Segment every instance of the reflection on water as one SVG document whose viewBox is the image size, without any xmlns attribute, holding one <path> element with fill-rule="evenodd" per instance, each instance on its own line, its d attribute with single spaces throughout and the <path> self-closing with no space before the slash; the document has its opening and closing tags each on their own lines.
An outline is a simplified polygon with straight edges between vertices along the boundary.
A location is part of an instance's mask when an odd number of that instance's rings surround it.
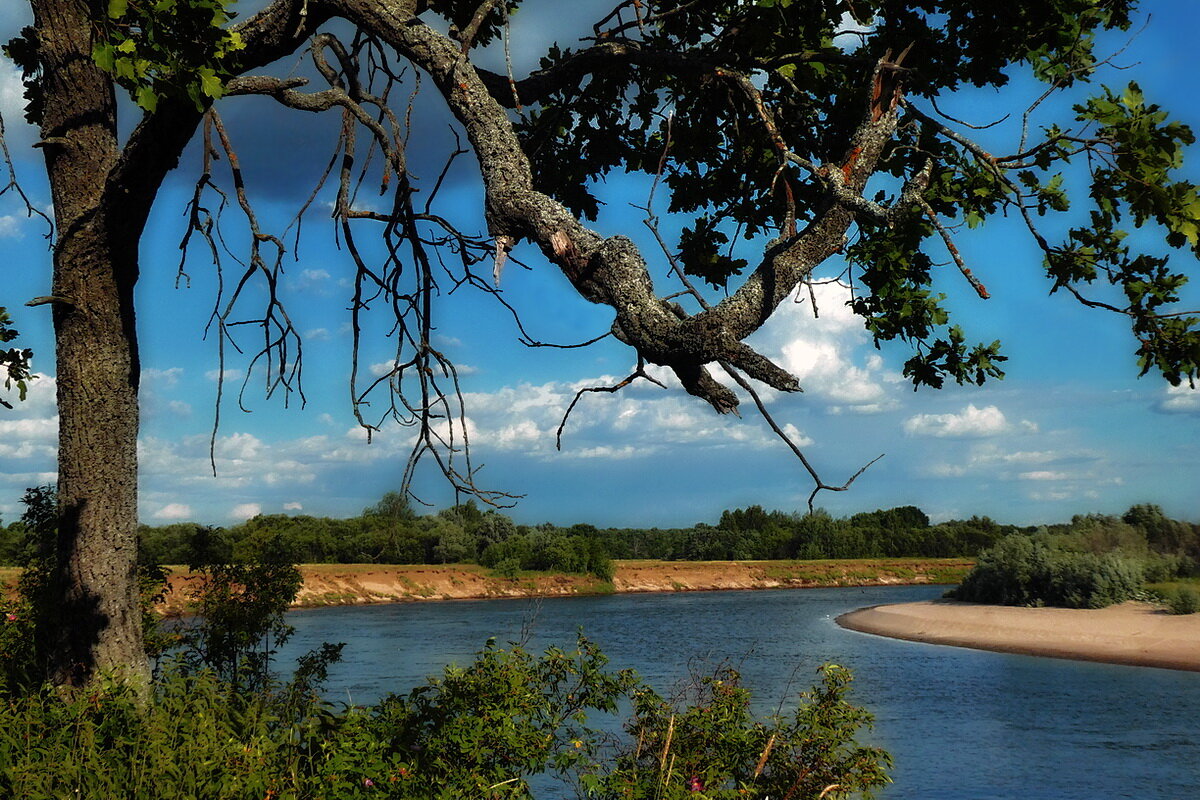
<svg viewBox="0 0 1200 800">
<path fill-rule="evenodd" d="M 333 669 L 327 695 L 366 704 L 391 691 L 405 691 L 451 662 L 466 663 L 490 636 L 515 641 L 533 616 L 531 647 L 571 646 L 579 629 L 601 646 L 615 668 L 633 667 L 661 691 L 687 676 L 689 665 L 732 663 L 739 668 L 763 711 L 773 710 L 783 698 L 810 686 L 816 666 L 830 660 L 852 668 L 856 676 L 854 699 L 877 715 L 872 741 L 889 749 L 895 758 L 894 785 L 881 794 L 889 800 L 1104 800 L 1116 798 L 1188 800 L 1200 797 L 1200 674 L 1047 659 L 897 641 L 843 630 L 832 621 L 838 614 L 865 605 L 928 599 L 941 595 L 941 587 L 884 587 L 606 596 L 582 598 L 434 602 L 297 611 L 289 617 L 298 630 L 285 655 L 294 655 L 327 641 L 346 641 L 345 662 Z"/>
</svg>

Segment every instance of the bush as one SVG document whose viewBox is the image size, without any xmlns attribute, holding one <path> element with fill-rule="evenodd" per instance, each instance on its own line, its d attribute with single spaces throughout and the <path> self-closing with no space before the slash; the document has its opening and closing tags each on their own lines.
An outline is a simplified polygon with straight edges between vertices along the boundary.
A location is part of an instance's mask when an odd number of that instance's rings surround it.
<svg viewBox="0 0 1200 800">
<path fill-rule="evenodd" d="M 1139 590 L 1145 579 L 1145 570 L 1141 563 L 1117 553 L 1094 554 L 1053 549 L 1044 538 L 1017 535 L 1004 538 L 995 547 L 980 554 L 977 565 L 966 577 L 960 586 L 947 592 L 947 596 L 966 601 L 1004 605 L 1037 606 L 1045 605 L 1073 608 L 1099 608 L 1131 599 Z"/>
<path fill-rule="evenodd" d="M 1200 612 L 1200 592 L 1190 587 L 1179 587 L 1167 603 L 1172 614 L 1185 615 Z"/>
<path fill-rule="evenodd" d="M 71 696 L 49 689 L 0 704 L 0 796 L 22 800 L 74 797 L 127 799 L 200 798 L 207 800 L 356 800 L 360 798 L 468 800 L 531 798 L 528 777 L 553 772 L 595 798 L 707 798 L 714 800 L 795 797 L 840 798 L 886 784 L 887 753 L 855 744 L 854 736 L 870 722 L 870 715 L 844 700 L 851 676 L 839 666 L 824 667 L 820 684 L 803 697 L 794 715 L 759 721 L 749 715 L 749 694 L 728 670 L 701 684 L 690 705 L 670 705 L 629 671 L 608 671 L 605 657 L 584 638 L 573 652 L 551 649 L 537 657 L 518 647 L 506 650 L 489 643 L 470 666 L 454 669 L 403 696 L 392 696 L 373 707 L 336 709 L 307 692 L 239 690 L 207 670 L 190 675 L 170 668 L 148 704 L 126 686 L 100 684 Z M 587 723 L 588 712 L 612 713 L 631 699 L 634 711 L 625 746 L 609 750 L 609 736 Z"/>
</svg>

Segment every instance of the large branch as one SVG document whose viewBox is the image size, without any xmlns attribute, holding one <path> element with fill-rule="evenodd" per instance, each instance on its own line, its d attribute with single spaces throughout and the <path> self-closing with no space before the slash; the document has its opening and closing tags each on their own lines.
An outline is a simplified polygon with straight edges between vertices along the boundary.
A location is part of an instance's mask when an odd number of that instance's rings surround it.
<svg viewBox="0 0 1200 800">
<path fill-rule="evenodd" d="M 497 101 L 474 67 L 461 56 L 461 46 L 401 10 L 374 0 L 329 0 L 353 23 L 380 36 L 402 55 L 429 74 L 466 131 L 478 159 L 486 192 L 486 220 L 492 237 L 526 238 L 537 244 L 549 260 L 558 266 L 586 300 L 611 306 L 616 314 L 612 332 L 650 362 L 671 367 L 688 391 L 704 399 L 722 413 L 736 409 L 737 397 L 713 379 L 704 365 L 727 360 L 755 379 L 786 392 L 799 389 L 794 377 L 739 341 L 766 321 L 775 307 L 815 266 L 841 247 L 856 212 L 839 197 L 861 192 L 896 124 L 895 102 L 873 98 L 843 163 L 826 168 L 827 206 L 803 232 L 774 246 L 742 289 L 716 307 L 690 318 L 678 305 L 658 298 L 642 255 L 629 239 L 619 236 L 605 238 L 582 225 L 562 204 L 534 188 L 531 169 L 503 105 Z M 878 96 L 880 70 L 875 81 Z"/>
</svg>

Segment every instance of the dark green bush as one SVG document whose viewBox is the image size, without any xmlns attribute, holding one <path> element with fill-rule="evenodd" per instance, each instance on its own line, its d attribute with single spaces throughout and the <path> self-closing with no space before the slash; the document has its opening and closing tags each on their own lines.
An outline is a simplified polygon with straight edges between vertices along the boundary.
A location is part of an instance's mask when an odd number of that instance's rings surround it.
<svg viewBox="0 0 1200 800">
<path fill-rule="evenodd" d="M 1016 535 L 1004 538 L 995 547 L 980 554 L 977 564 L 960 586 L 948 592 L 946 596 L 973 602 L 1025 606 L 1055 606 L 1073 608 L 1099 608 L 1130 599 L 1139 591 L 1145 579 L 1145 571 L 1141 562 L 1116 553 L 1081 553 L 1053 548 L 1046 538 Z"/>
<path fill-rule="evenodd" d="M 443 677 L 372 707 L 336 709 L 307 692 L 238 690 L 208 670 L 190 674 L 168 669 L 149 704 L 125 686 L 99 684 L 72 697 L 50 689 L 0 703 L 0 796 L 17 800 L 45 800 L 80 797 L 131 800 L 355 800 L 365 798 L 440 800 L 524 799 L 532 797 L 529 776 L 555 773 L 591 797 L 733 800 L 796 797 L 842 798 L 886 784 L 887 753 L 853 741 L 871 716 L 845 701 L 850 675 L 838 666 L 823 667 L 821 683 L 802 698 L 795 714 L 758 721 L 749 714 L 749 695 L 732 671 L 701 684 L 690 705 L 670 705 L 628 671 L 612 672 L 595 646 L 583 639 L 572 653 L 552 648 L 541 656 L 489 644 L 467 668 L 448 668 Z M 611 713 L 630 698 L 634 709 L 626 743 L 613 749 L 608 735 L 588 723 L 589 712 Z"/>
<path fill-rule="evenodd" d="M 1190 587 L 1178 587 L 1178 589 L 1168 601 L 1168 606 L 1172 614 L 1183 615 L 1192 614 L 1200 612 L 1200 592 Z"/>
</svg>

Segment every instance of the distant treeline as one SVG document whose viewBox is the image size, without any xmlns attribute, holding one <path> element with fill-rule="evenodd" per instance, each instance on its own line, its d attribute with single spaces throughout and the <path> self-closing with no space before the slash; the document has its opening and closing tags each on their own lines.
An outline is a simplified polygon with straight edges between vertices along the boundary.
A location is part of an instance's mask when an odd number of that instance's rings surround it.
<svg viewBox="0 0 1200 800">
<path fill-rule="evenodd" d="M 984 516 L 933 524 L 919 508 L 907 506 L 835 518 L 821 510 L 805 514 L 763 510 L 760 506 L 724 511 L 716 525 L 701 523 L 688 528 L 597 528 L 586 523 L 563 527 L 546 523 L 534 526 L 519 525 L 503 513 L 479 508 L 473 501 L 426 515 L 418 515 L 402 495 L 390 492 L 360 516 L 346 519 L 307 516 L 261 515 L 227 528 L 181 523 L 140 529 L 141 556 L 147 564 L 198 564 L 252 560 L 266 553 L 298 563 L 380 563 L 405 564 L 476 563 L 505 572 L 551 570 L 612 576 L 612 559 L 728 560 L 908 557 L 974 557 L 1007 535 L 1043 533 L 1075 537 L 1085 545 L 1111 550 L 1119 542 L 1158 552 L 1200 560 L 1200 526 L 1168 520 L 1156 506 L 1134 506 L 1122 518 L 1097 515 L 1077 516 L 1069 524 L 1026 528 L 999 524 Z M 0 529 L 0 562 L 17 563 L 24 538 L 22 522 Z"/>
</svg>

